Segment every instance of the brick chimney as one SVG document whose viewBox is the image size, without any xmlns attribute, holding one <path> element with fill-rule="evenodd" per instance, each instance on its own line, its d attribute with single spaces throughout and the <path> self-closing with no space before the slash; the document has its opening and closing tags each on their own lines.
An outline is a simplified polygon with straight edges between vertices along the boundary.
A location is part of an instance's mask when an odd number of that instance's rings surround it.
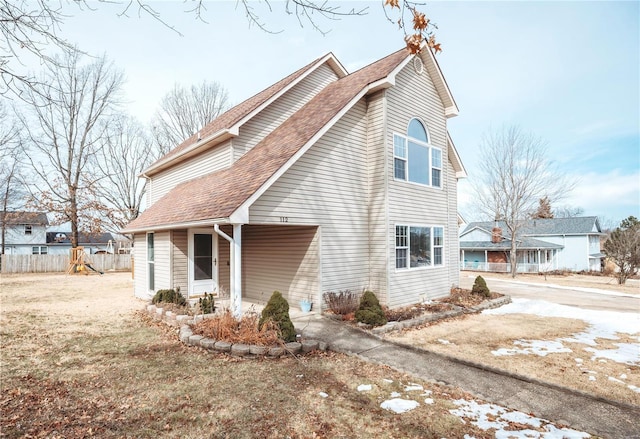
<svg viewBox="0 0 640 439">
<path fill-rule="evenodd" d="M 492 235 L 491 242 L 495 244 L 500 243 L 503 239 L 502 234 L 502 230 L 500 227 L 496 226 L 492 229 Z"/>
</svg>

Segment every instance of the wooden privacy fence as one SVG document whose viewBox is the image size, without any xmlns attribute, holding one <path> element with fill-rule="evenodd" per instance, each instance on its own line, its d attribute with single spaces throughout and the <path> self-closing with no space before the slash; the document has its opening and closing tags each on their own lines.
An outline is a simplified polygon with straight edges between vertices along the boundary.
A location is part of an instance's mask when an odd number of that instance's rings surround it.
<svg viewBox="0 0 640 439">
<path fill-rule="evenodd" d="M 1 255 L 0 265 L 2 273 L 28 273 L 51 272 L 64 272 L 68 269 L 69 263 L 69 256 L 64 254 L 57 255 L 53 254 L 50 255 Z M 117 270 L 120 271 L 130 271 L 132 267 L 132 258 L 130 254 L 95 254 L 87 256 L 92 267 L 99 271 Z"/>
</svg>

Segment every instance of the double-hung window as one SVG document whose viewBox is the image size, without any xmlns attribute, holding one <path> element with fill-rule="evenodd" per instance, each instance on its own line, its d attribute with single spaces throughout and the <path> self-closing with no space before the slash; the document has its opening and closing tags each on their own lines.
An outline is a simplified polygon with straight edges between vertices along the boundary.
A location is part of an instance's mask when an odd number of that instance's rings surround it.
<svg viewBox="0 0 640 439">
<path fill-rule="evenodd" d="M 27 235 L 32 235 L 32 225 L 26 224 L 24 226 L 24 234 Z"/>
<path fill-rule="evenodd" d="M 429 186 L 438 187 L 442 187 L 442 181 L 441 177 L 442 169 L 442 151 L 431 145 L 428 133 L 425 127 L 419 120 L 414 118 L 410 121 L 406 135 L 394 134 L 393 138 L 394 146 L 394 178 L 397 180 L 402 180 Z"/>
<path fill-rule="evenodd" d="M 396 269 L 408 269 L 439 266 L 443 265 L 444 228 L 436 226 L 420 226 L 396 225 L 396 234 L 395 238 L 396 244 L 395 252 L 396 260 Z"/>
<path fill-rule="evenodd" d="M 35 255 L 44 255 L 48 254 L 48 247 L 46 246 L 33 246 L 32 249 L 32 254 Z"/>
</svg>

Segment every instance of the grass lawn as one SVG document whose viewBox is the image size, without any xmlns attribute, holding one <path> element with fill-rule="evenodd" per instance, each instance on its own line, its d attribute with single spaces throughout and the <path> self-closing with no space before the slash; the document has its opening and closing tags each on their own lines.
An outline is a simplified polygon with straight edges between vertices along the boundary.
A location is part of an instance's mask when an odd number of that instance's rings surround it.
<svg viewBox="0 0 640 439">
<path fill-rule="evenodd" d="M 148 320 L 139 310 L 144 304 L 132 298 L 130 273 L 108 273 L 103 276 L 63 275 L 59 274 L 41 275 L 3 276 L 0 282 L 1 373 L 0 388 L 0 437 L 145 437 L 216 438 L 389 437 L 454 438 L 469 434 L 481 439 L 493 435 L 451 414 L 454 399 L 472 399 L 462 391 L 419 381 L 434 403 L 422 403 L 414 410 L 399 415 L 379 407 L 394 391 L 403 396 L 412 391 L 404 387 L 416 380 L 385 367 L 371 365 L 350 357 L 331 353 L 276 360 L 241 360 L 184 346 L 179 341 L 174 330 Z M 357 391 L 360 384 L 371 384 L 371 391 Z"/>
</svg>

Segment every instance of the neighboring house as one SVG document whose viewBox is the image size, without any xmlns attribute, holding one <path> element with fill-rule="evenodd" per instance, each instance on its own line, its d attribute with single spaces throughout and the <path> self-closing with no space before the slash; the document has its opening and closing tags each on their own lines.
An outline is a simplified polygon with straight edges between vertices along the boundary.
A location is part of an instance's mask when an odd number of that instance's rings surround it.
<svg viewBox="0 0 640 439">
<path fill-rule="evenodd" d="M 16 211 L 10 211 L 5 214 L 0 212 L 0 224 L 4 222 L 5 230 L 4 238 L 5 242 L 5 254 L 48 254 L 48 249 L 46 242 L 46 230 L 49 223 L 47 217 L 46 213 L 40 212 Z M 0 244 L 3 238 L 0 234 Z"/>
<path fill-rule="evenodd" d="M 310 298 L 319 311 L 323 292 L 371 289 L 386 306 L 397 307 L 449 294 L 451 286 L 459 283 L 457 180 L 467 175 L 447 130 L 447 119 L 459 112 L 433 54 L 427 47 L 417 57 L 402 49 L 349 75 L 332 53 L 318 59 L 226 112 L 149 167 L 141 175 L 148 179 L 148 208 L 121 232 L 134 235 L 135 296 L 147 298 L 160 288 L 178 287 L 190 299 L 206 293 L 229 292 L 233 312 L 239 314 L 241 299 L 264 304 L 276 289 L 295 307 L 302 298 Z"/>
<path fill-rule="evenodd" d="M 91 234 L 79 233 L 78 241 L 78 246 L 84 247 L 85 254 L 108 253 L 112 253 L 113 251 L 109 251 L 110 247 L 110 241 L 113 241 L 113 236 L 109 233 L 103 233 Z M 46 240 L 49 250 L 49 254 L 63 254 L 68 255 L 71 248 L 71 232 L 57 232 L 53 231 L 46 233 Z"/>
<path fill-rule="evenodd" d="M 603 255 L 600 249 L 600 238 L 603 234 L 597 217 L 585 217 L 538 219 L 527 220 L 522 224 L 517 245 L 517 254 L 518 272 L 541 272 L 560 269 L 574 271 L 601 271 Z M 460 235 L 460 257 L 463 269 L 504 272 L 509 272 L 509 256 L 511 245 L 511 238 L 505 224 L 500 221 L 489 221 L 487 222 L 473 222 L 467 225 Z"/>
</svg>

